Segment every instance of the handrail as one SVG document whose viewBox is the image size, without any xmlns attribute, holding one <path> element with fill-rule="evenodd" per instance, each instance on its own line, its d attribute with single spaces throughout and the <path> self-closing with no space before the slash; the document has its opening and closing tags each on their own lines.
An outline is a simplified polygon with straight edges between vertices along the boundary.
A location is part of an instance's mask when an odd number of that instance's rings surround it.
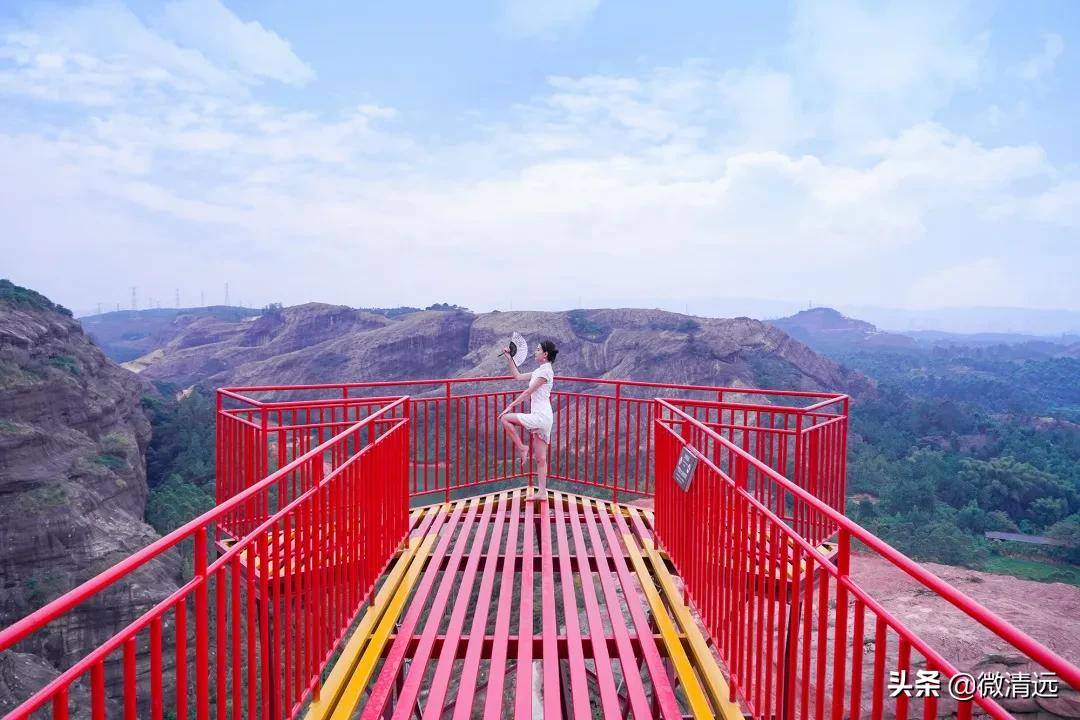
<svg viewBox="0 0 1080 720">
<path fill-rule="evenodd" d="M 702 463 L 728 482 L 745 500 L 772 523 L 783 527 L 790 541 L 823 568 L 877 616 L 889 627 L 898 633 L 903 632 L 911 646 L 948 675 L 958 674 L 958 669 L 919 636 L 911 631 L 897 618 L 861 587 L 852 581 L 849 574 L 843 571 L 840 566 L 821 554 L 817 548 L 798 533 L 781 517 L 743 488 L 731 477 L 695 448 L 688 446 Z M 979 698 L 982 704 L 996 711 L 995 717 L 1004 718 L 1008 714 L 991 698 Z M 662 420 L 657 419 L 658 424 L 676 440 L 680 439 L 678 434 Z M 737 692 L 743 692 L 741 686 Z"/>
<path fill-rule="evenodd" d="M 698 428 L 713 440 L 753 465 L 759 472 L 764 473 L 783 488 L 837 524 L 841 530 L 876 552 L 904 572 L 1012 645 L 1056 674 L 1074 688 L 1080 689 L 1080 667 L 1075 666 L 1023 632 L 1015 628 L 984 606 L 939 578 L 845 516 L 786 478 L 752 455 L 665 400 L 657 398 L 656 402 L 677 416 L 681 422 L 686 422 Z M 711 461 L 701 456 L 711 466 Z"/>
<path fill-rule="evenodd" d="M 472 383 L 515 380 L 512 376 L 464 376 L 455 378 L 433 379 L 412 379 L 384 381 L 289 385 L 233 386 L 219 389 L 229 396 L 259 404 L 264 403 L 245 397 L 241 392 L 273 392 L 295 390 L 343 390 L 356 388 L 403 387 L 422 385 L 452 385 Z M 687 391 L 720 392 L 753 395 L 771 395 L 810 398 L 819 398 L 834 402 L 848 398 L 847 394 L 837 393 L 723 386 L 712 386 L 603 378 L 590 378 L 574 376 L 557 376 L 557 382 L 608 385 L 612 386 L 657 388 Z"/>
<path fill-rule="evenodd" d="M 408 400 L 407 396 L 401 396 L 397 400 L 349 427 L 263 479 L 217 505 L 213 508 L 136 552 L 39 609 L 31 613 L 0 631 L 0 651 L 6 650 L 27 637 L 41 627 L 51 622 L 144 564 L 187 539 L 200 528 L 217 520 L 278 481 L 352 432 L 362 428 Z"/>
</svg>

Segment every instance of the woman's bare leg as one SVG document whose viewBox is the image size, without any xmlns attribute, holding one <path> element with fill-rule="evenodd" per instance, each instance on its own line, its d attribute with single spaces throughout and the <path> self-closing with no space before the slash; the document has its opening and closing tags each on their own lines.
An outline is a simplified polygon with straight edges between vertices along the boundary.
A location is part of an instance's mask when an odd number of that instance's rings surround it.
<svg viewBox="0 0 1080 720">
<path fill-rule="evenodd" d="M 513 442 L 517 450 L 517 456 L 523 463 L 527 462 L 529 454 L 529 446 L 520 439 L 520 432 L 519 428 L 523 427 L 516 417 L 509 415 L 504 415 L 501 419 L 501 423 Z"/>
<path fill-rule="evenodd" d="M 533 446 L 533 456 L 535 460 L 537 476 L 537 493 L 534 497 L 538 500 L 545 500 L 547 496 L 548 456 L 548 451 L 549 443 L 545 442 L 538 434 L 533 434 L 532 442 Z"/>
</svg>

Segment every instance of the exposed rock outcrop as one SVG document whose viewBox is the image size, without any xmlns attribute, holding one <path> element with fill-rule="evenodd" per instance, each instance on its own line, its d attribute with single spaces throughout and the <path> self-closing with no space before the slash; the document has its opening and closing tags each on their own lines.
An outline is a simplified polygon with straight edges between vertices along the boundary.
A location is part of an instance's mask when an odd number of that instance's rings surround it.
<svg viewBox="0 0 1080 720">
<path fill-rule="evenodd" d="M 559 345 L 558 374 L 591 377 L 616 377 L 677 383 L 845 391 L 857 396 L 872 391 L 872 382 L 860 374 L 843 369 L 771 325 L 747 318 L 723 319 L 693 317 L 657 310 L 632 309 L 580 310 L 565 312 L 496 312 L 476 314 L 458 310 L 430 310 L 393 317 L 344 307 L 310 303 L 236 321 L 213 316 L 178 316 L 166 343 L 141 359 L 141 371 L 146 377 L 186 386 L 197 383 L 207 386 L 275 383 L 279 384 L 505 374 L 505 366 L 496 351 L 514 329 L 533 341 L 549 337 Z"/>
<path fill-rule="evenodd" d="M 144 453 L 150 438 L 150 425 L 140 403 L 149 388 L 134 375 L 112 363 L 85 335 L 77 323 L 38 294 L 18 288 L 20 293 L 0 297 L 0 626 L 5 626 L 158 538 L 143 519 L 147 493 Z M 0 683 L 0 710 L 6 709 L 3 688 L 18 687 L 21 670 L 38 675 L 45 668 L 65 668 L 176 588 L 181 569 L 179 557 L 172 555 L 135 573 L 123 583 L 99 595 L 18 646 L 17 651 L 37 657 L 4 657 L 5 682 Z"/>
</svg>

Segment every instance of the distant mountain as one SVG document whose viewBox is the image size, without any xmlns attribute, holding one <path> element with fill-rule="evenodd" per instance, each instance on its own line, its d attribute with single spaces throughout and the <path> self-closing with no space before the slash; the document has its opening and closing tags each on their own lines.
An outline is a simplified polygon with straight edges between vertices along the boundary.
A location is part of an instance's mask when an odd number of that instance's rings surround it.
<svg viewBox="0 0 1080 720">
<path fill-rule="evenodd" d="M 856 395 L 872 391 L 873 384 L 861 374 L 843 369 L 770 325 L 746 318 L 728 319 L 699 318 L 656 310 L 624 309 L 553 312 L 498 312 L 475 314 L 462 309 L 416 311 L 404 314 L 381 313 L 340 306 L 313 303 L 287 308 L 273 308 L 254 317 L 179 316 L 153 336 L 161 343 L 129 366 L 148 378 L 182 385 L 279 384 L 495 375 L 506 372 L 496 351 L 515 329 L 530 339 L 551 338 L 560 346 L 557 374 L 591 377 L 619 377 L 680 383 L 845 391 Z"/>
<path fill-rule="evenodd" d="M 908 336 L 881 331 L 871 323 L 848 317 L 833 309 L 821 307 L 799 312 L 791 316 L 768 321 L 772 325 L 820 352 L 831 353 L 862 349 L 909 350 L 918 348 L 916 341 Z"/>
<path fill-rule="evenodd" d="M 136 310 L 123 310 L 81 317 L 79 321 L 87 333 L 110 358 L 118 362 L 125 362 L 137 358 L 158 347 L 175 333 L 174 324 L 178 318 L 214 317 L 229 320 L 235 320 L 259 314 L 260 310 L 230 306 L 211 306 L 198 308 L 167 308 Z"/>
</svg>

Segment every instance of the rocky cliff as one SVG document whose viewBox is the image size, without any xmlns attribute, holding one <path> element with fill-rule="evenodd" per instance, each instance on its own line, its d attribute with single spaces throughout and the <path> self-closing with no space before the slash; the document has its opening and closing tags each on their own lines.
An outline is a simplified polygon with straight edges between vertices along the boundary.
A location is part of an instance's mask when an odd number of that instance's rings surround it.
<svg viewBox="0 0 1080 720">
<path fill-rule="evenodd" d="M 147 496 L 144 455 L 151 428 L 140 404 L 148 386 L 136 376 L 114 364 L 90 340 L 67 312 L 37 294 L 0 280 L 0 600 L 0 626 L 7 625 L 149 543 L 158 537 L 142 520 Z M 102 594 L 10 652 L 0 655 L 0 711 L 8 710 L 29 677 L 40 687 L 40 677 L 67 665 L 176 588 L 181 569 L 178 556 L 136 572 L 121 586 Z"/>
<path fill-rule="evenodd" d="M 694 317 L 656 310 L 620 309 L 555 312 L 497 312 L 477 314 L 459 310 L 430 310 L 393 317 L 345 307 L 311 303 L 233 321 L 211 316 L 177 316 L 169 339 L 135 365 L 146 377 L 186 386 L 197 383 L 208 386 L 274 383 L 278 384 L 505 374 L 505 366 L 496 351 L 516 329 L 532 340 L 552 338 L 560 348 L 556 371 L 561 375 L 613 377 L 681 383 L 845 391 L 857 395 L 872 391 L 872 383 L 862 375 L 844 369 L 772 326 L 749 318 L 721 319 Z"/>
</svg>

